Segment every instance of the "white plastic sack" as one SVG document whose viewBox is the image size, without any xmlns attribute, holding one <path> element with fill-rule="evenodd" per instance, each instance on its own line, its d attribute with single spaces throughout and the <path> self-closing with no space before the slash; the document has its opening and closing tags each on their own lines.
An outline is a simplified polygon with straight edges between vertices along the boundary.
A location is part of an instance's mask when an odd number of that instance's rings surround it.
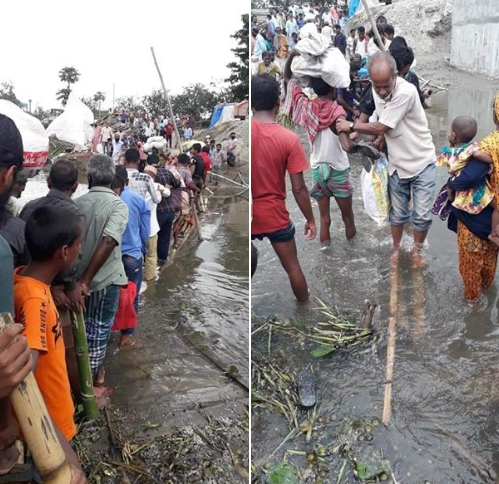
<svg viewBox="0 0 499 484">
<path fill-rule="evenodd" d="M 294 57 L 291 66 L 291 70 L 294 76 L 304 85 L 308 85 L 308 77 L 322 78 L 329 85 L 336 88 L 346 88 L 351 84 L 350 73 L 350 68 L 349 64 L 340 50 L 330 45 L 328 40 L 322 35 L 317 32 L 314 24 L 306 24 L 300 32 L 301 39 L 296 46 L 296 50 L 302 55 Z M 306 28 L 310 25 L 314 28 Z"/>
<path fill-rule="evenodd" d="M 370 173 L 363 170 L 361 176 L 361 184 L 364 207 L 368 216 L 378 223 L 378 225 L 382 225 L 388 221 L 390 205 L 388 191 L 388 181 L 389 177 L 388 168 L 388 161 L 385 156 L 375 161 Z"/>
<path fill-rule="evenodd" d="M 147 143 L 160 142 L 165 141 L 165 138 L 161 136 L 152 136 L 147 139 Z"/>
<path fill-rule="evenodd" d="M 60 115 L 51 123 L 47 129 L 48 136 L 55 135 L 58 140 L 74 144 L 78 146 L 84 146 L 93 139 L 94 133 L 91 124 L 94 123 L 94 116 L 92 112 L 78 97 L 74 92 L 71 92 L 64 112 Z"/>
<path fill-rule="evenodd" d="M 5 100 L 0 100 L 0 113 L 10 118 L 16 125 L 21 134 L 24 151 L 24 168 L 39 168 L 44 166 L 47 160 L 49 147 L 49 138 L 41 122 L 33 116 L 25 112 L 16 105 L 9 101 Z"/>
</svg>

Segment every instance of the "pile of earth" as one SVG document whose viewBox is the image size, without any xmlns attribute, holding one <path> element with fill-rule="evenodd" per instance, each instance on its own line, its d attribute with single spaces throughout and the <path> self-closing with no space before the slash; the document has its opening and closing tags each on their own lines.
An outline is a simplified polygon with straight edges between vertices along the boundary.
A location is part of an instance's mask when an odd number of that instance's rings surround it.
<svg viewBox="0 0 499 484">
<path fill-rule="evenodd" d="M 450 57 L 451 22 L 452 0 L 394 0 L 392 5 L 376 7 L 371 9 L 375 18 L 382 14 L 387 18 L 388 23 L 394 26 L 396 35 L 403 36 L 414 51 L 416 58 L 429 55 L 443 59 Z M 370 31 L 371 27 L 365 11 L 351 19 L 348 25 L 348 30 L 363 25 Z"/>
</svg>

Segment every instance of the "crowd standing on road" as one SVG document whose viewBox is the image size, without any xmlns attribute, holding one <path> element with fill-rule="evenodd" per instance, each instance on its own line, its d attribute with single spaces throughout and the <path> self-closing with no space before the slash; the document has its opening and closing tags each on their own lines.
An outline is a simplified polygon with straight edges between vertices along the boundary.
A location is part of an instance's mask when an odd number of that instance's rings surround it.
<svg viewBox="0 0 499 484">
<path fill-rule="evenodd" d="M 73 314 L 83 314 L 94 392 L 99 408 L 108 403 L 113 390 L 106 386 L 105 360 L 112 329 L 120 332 L 118 348 L 131 350 L 134 345 L 142 282 L 155 280 L 161 268 L 171 259 L 171 248 L 178 249 L 189 230 L 195 226 L 194 203 L 210 178 L 210 173 L 219 174 L 223 165 L 234 166 L 239 150 L 239 141 L 233 132 L 225 149 L 214 139 L 181 147 L 186 151 L 174 156 L 170 150 L 174 125 L 164 118 L 148 120 L 122 113 L 120 120 L 122 127 L 142 131 L 141 136 L 127 136 L 124 132 L 113 131 L 107 123 L 94 126 L 93 153 L 86 166 L 88 192 L 75 198 L 79 177 L 77 166 L 65 154 L 53 161 L 47 179 L 48 194 L 23 204 L 22 194 L 27 180 L 20 173 L 23 166 L 23 143 L 15 122 L 0 114 L 0 285 L 0 311 L 12 313 L 17 324 L 0 335 L 0 472 L 7 473 L 17 461 L 18 452 L 14 444 L 19 432 L 7 397 L 29 370 L 34 369 L 35 377 L 70 464 L 73 477 L 72 484 L 84 483 L 85 479 L 70 444 L 76 434 L 73 397 L 78 403 L 81 393 L 71 319 Z M 185 119 L 184 142 L 192 138 L 194 119 Z M 162 137 L 161 150 L 146 142 L 149 136 Z M 32 476 L 35 482 L 42 482 L 35 468 Z M 13 341 L 21 332 L 23 337 Z"/>
</svg>

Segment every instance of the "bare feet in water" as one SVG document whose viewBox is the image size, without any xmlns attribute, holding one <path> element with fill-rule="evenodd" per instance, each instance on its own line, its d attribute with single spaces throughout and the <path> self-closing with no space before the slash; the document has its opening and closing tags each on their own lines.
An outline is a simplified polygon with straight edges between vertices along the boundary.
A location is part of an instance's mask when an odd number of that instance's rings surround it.
<svg viewBox="0 0 499 484">
<path fill-rule="evenodd" d="M 396 247 L 398 248 L 392 248 L 390 260 L 390 263 L 392 268 L 396 268 L 398 265 L 400 257 L 400 247 Z"/>
<path fill-rule="evenodd" d="M 415 246 L 412 251 L 411 258 L 412 256 L 412 263 L 413 261 L 412 267 L 416 269 L 420 269 L 426 267 L 426 264 L 422 256 L 422 247 L 419 246 Z"/>
<path fill-rule="evenodd" d="M 133 335 L 123 334 L 122 334 L 120 338 L 119 347 L 120 349 L 134 346 L 136 341 L 133 337 Z"/>
</svg>

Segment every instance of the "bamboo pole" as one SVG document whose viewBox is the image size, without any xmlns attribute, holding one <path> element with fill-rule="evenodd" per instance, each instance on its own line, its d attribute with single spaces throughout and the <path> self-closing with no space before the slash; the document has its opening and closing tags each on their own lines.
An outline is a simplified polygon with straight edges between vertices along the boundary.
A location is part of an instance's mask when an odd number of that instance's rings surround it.
<svg viewBox="0 0 499 484">
<path fill-rule="evenodd" d="M 212 176 L 215 176 L 231 183 L 242 188 L 246 187 L 248 185 L 244 185 L 231 179 L 215 173 L 212 173 Z"/>
<path fill-rule="evenodd" d="M 10 396 L 10 400 L 34 461 L 37 469 L 45 484 L 71 484 L 71 472 L 65 458 L 65 455 L 60 443 L 55 429 L 32 371 L 25 379 L 13 392 Z M 15 322 L 9 313 L 1 313 L 0 318 L 0 331 L 4 331 L 7 327 Z"/>
<path fill-rule="evenodd" d="M 376 38 L 379 44 L 379 49 L 383 52 L 385 52 L 385 48 L 378 30 L 373 16 L 369 6 L 367 2 L 367 0 L 362 0 L 363 5 L 365 10 L 366 10 L 367 14 Z"/>
<path fill-rule="evenodd" d="M 393 375 L 395 354 L 396 332 L 396 321 L 398 302 L 398 294 L 397 290 L 398 284 L 398 262 L 392 267 L 391 278 L 390 305 L 389 336 L 387 351 L 387 358 L 385 382 L 384 404 L 383 411 L 382 421 L 384 425 L 388 425 L 391 417 L 391 402 L 393 379 Z"/>
<path fill-rule="evenodd" d="M 81 398 L 85 416 L 93 420 L 98 419 L 98 411 L 95 396 L 93 389 L 93 379 L 89 360 L 88 345 L 84 318 L 81 312 L 76 314 L 71 311 L 70 315 L 73 334 L 75 345 L 75 350 L 78 368 L 78 372 L 81 394 Z"/>
<path fill-rule="evenodd" d="M 169 95 L 164 83 L 163 77 L 156 59 L 154 49 L 155 48 L 151 47 L 152 56 L 159 76 L 163 91 L 165 95 L 167 102 L 171 119 L 174 126 L 175 132 L 177 138 L 178 146 L 181 153 L 181 140 L 180 135 L 178 129 L 177 123 L 176 123 L 172 107 Z"/>
</svg>

